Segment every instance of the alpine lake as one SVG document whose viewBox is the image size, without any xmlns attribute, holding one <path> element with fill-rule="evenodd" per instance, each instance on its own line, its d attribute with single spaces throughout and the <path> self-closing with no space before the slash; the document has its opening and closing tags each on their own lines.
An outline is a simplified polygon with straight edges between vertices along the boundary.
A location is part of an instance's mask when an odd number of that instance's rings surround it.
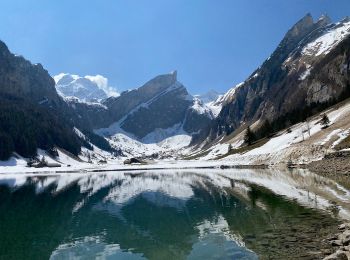
<svg viewBox="0 0 350 260">
<path fill-rule="evenodd" d="M 336 232 L 341 220 L 350 220 L 350 193 L 349 188 L 337 182 L 302 169 L 273 170 L 269 169 L 200 169 L 187 171 L 165 170 L 122 172 L 47 174 L 24 174 L 0 175 L 0 259 L 201 259 L 319 259 L 332 247 L 324 240 Z"/>
</svg>

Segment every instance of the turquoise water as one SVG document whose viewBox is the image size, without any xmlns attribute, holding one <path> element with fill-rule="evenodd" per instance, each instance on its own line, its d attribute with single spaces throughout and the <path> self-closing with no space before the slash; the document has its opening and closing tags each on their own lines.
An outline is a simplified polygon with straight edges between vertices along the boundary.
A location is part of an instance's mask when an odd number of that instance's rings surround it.
<svg viewBox="0 0 350 260">
<path fill-rule="evenodd" d="M 304 172 L 283 172 L 236 170 L 226 170 L 211 172 L 198 171 L 188 172 L 157 172 L 123 173 L 67 174 L 52 176 L 5 175 L 0 177 L 0 259 L 255 259 L 274 258 L 279 259 L 292 253 L 296 256 L 310 252 L 317 253 L 322 245 L 319 240 L 332 232 L 338 223 L 334 218 L 347 216 L 349 209 L 342 205 L 342 201 L 348 199 L 347 190 L 332 181 Z"/>
</svg>

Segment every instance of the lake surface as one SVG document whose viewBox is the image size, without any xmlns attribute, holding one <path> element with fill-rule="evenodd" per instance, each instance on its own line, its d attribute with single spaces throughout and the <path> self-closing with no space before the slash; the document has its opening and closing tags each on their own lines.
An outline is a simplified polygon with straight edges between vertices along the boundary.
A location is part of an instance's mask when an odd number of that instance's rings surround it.
<svg viewBox="0 0 350 260">
<path fill-rule="evenodd" d="M 304 170 L 253 170 L 241 169 L 235 170 L 154 171 L 126 173 L 116 172 L 85 174 L 63 174 L 58 176 L 9 175 L 0 175 L 0 259 L 7 259 L 264 259 L 281 259 L 294 258 L 316 259 L 321 257 L 322 250 L 329 250 L 329 245 L 322 240 L 334 232 L 341 218 L 350 219 L 350 191 L 335 182 Z"/>
</svg>

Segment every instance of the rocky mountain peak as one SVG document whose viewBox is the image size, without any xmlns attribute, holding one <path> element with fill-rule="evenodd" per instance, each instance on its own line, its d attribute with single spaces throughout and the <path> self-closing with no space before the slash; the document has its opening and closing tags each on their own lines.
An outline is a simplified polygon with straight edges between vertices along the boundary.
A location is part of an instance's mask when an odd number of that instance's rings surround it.
<svg viewBox="0 0 350 260">
<path fill-rule="evenodd" d="M 262 119 L 274 120 L 307 105 L 311 105 L 329 102 L 333 98 L 338 98 L 348 89 L 348 74 L 344 72 L 348 68 L 349 54 L 349 45 L 350 23 L 343 22 L 332 24 L 326 15 L 321 16 L 315 23 L 309 13 L 290 29 L 276 50 L 264 64 L 254 72 L 254 76 L 249 77 L 240 88 L 235 88 L 234 94 L 226 93 L 231 97 L 223 106 L 217 118 L 216 133 L 220 134 L 224 132 L 228 134 L 237 129 L 245 122 L 250 124 Z M 342 69 L 339 69 L 341 63 Z"/>
<path fill-rule="evenodd" d="M 287 33 L 285 37 L 286 38 L 297 37 L 304 34 L 305 32 L 310 30 L 314 25 L 313 17 L 312 17 L 310 13 L 308 13 L 293 26 L 292 27 Z"/>
<path fill-rule="evenodd" d="M 322 14 L 318 20 L 317 23 L 320 26 L 324 26 L 329 24 L 333 22 L 332 21 L 330 17 L 326 14 Z"/>
<path fill-rule="evenodd" d="M 9 54 L 9 52 L 8 48 L 6 44 L 0 40 L 0 55 L 2 56 L 8 54 Z"/>
<path fill-rule="evenodd" d="M 177 79 L 177 70 L 175 70 L 170 73 L 174 78 L 176 82 Z"/>
<path fill-rule="evenodd" d="M 177 71 L 173 71 L 173 72 L 167 74 L 159 75 L 145 83 L 143 86 L 136 90 L 131 91 L 133 92 L 137 91 L 144 94 L 149 93 L 147 94 L 153 95 L 159 93 L 172 86 L 177 82 Z"/>
</svg>

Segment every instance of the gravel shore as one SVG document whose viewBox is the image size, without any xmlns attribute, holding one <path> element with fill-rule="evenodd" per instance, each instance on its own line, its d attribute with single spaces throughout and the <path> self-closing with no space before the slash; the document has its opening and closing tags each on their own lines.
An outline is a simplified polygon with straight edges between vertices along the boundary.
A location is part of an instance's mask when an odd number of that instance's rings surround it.
<svg viewBox="0 0 350 260">
<path fill-rule="evenodd" d="M 349 188 L 350 188 L 350 151 L 340 151 L 342 152 L 337 152 L 326 155 L 322 160 L 315 161 L 307 165 L 308 169 L 318 174 L 335 180 Z M 328 241 L 332 246 L 334 248 L 335 252 L 328 256 L 323 259 L 328 260 L 337 260 L 341 259 L 348 260 L 350 259 L 350 223 L 345 223 L 339 226 L 339 232 L 329 239 Z"/>
<path fill-rule="evenodd" d="M 338 227 L 339 231 L 340 232 L 333 237 L 328 240 L 334 248 L 338 249 L 334 253 L 324 258 L 324 260 L 346 260 L 350 259 L 350 223 L 347 223 L 343 224 Z"/>
<path fill-rule="evenodd" d="M 350 152 L 348 151 L 344 151 L 342 152 L 337 152 L 330 154 L 326 155 L 322 160 L 311 162 L 308 166 L 308 168 L 312 171 L 325 175 L 332 176 L 346 176 L 350 177 Z"/>
</svg>

